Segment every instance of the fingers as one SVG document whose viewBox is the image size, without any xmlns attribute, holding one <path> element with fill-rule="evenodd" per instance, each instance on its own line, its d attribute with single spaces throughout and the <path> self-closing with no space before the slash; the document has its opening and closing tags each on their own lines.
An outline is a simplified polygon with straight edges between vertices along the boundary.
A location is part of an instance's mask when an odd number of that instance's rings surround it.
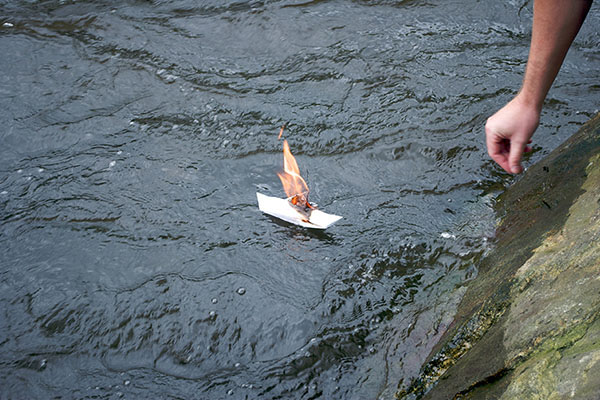
<svg viewBox="0 0 600 400">
<path fill-rule="evenodd" d="M 520 143 L 513 140 L 510 146 L 510 152 L 508 158 L 509 168 L 511 173 L 516 174 L 521 173 L 523 169 L 521 165 L 521 161 L 523 153 L 526 147 L 526 143 Z"/>
<path fill-rule="evenodd" d="M 489 132 L 486 136 L 486 143 L 489 156 L 502 168 L 508 173 L 517 174 L 522 172 L 523 168 L 521 164 L 523 153 L 532 151 L 532 147 L 527 145 L 533 141 L 529 140 L 527 144 L 504 138 L 499 135 Z"/>
<path fill-rule="evenodd" d="M 509 102 L 488 119 L 485 126 L 486 140 L 489 156 L 506 171 L 510 173 L 517 174 L 522 172 L 523 168 L 521 164 L 523 153 L 531 151 L 530 140 L 539 123 L 540 110 L 532 106 L 517 95 Z"/>
<path fill-rule="evenodd" d="M 489 118 L 485 126 L 486 138 L 486 144 L 489 156 L 501 167 L 506 171 L 510 173 L 511 171 L 509 166 L 508 157 L 510 146 L 510 141 L 497 133 L 491 123 Z"/>
<path fill-rule="evenodd" d="M 508 140 L 497 137 L 492 135 L 487 135 L 487 147 L 489 156 L 499 165 L 505 170 L 510 173 L 510 169 L 508 160 L 509 148 L 510 144 Z"/>
</svg>

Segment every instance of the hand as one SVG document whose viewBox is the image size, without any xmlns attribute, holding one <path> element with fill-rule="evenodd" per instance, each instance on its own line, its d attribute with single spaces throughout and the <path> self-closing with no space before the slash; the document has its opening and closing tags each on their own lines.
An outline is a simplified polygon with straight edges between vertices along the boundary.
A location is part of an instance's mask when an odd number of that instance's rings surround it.
<svg viewBox="0 0 600 400">
<path fill-rule="evenodd" d="M 539 108 L 526 103 L 518 95 L 501 109 L 488 119 L 485 126 L 487 148 L 489 156 L 507 172 L 517 174 L 522 172 L 521 160 L 523 153 L 531 151 L 530 140 L 538 125 L 541 111 Z"/>
</svg>

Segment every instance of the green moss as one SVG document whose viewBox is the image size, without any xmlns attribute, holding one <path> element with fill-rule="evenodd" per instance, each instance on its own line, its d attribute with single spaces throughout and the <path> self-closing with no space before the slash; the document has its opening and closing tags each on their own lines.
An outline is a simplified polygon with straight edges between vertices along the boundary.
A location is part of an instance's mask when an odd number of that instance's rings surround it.
<svg viewBox="0 0 600 400">
<path fill-rule="evenodd" d="M 540 345 L 532 357 L 535 357 L 535 353 L 541 353 L 552 352 L 565 349 L 570 348 L 584 336 L 589 325 L 585 323 L 581 323 L 573 327 L 566 332 L 558 336 L 549 338 Z"/>
<path fill-rule="evenodd" d="M 587 377 L 586 358 L 593 366 L 600 361 L 600 319 L 590 323 L 577 324 L 562 335 L 545 340 L 526 360 L 516 367 L 509 385 L 501 399 L 562 399 L 566 394 L 574 398 L 581 398 L 574 395 L 581 389 L 586 390 Z M 570 383 L 561 394 L 560 383 Z M 599 389 L 596 382 L 594 391 Z"/>
<path fill-rule="evenodd" d="M 578 327 L 579 329 L 571 335 L 569 335 L 571 339 L 575 339 L 579 333 L 585 329 L 586 336 L 584 340 L 577 339 L 570 345 L 563 346 L 564 349 L 562 353 L 563 357 L 572 357 L 587 353 L 600 352 L 600 317 L 591 324 L 582 324 Z"/>
<path fill-rule="evenodd" d="M 600 113 L 546 159 L 533 167 L 500 199 L 507 212 L 498 229 L 497 247 L 482 261 L 478 278 L 471 283 L 455 317 L 455 323 L 438 344 L 417 379 L 397 394 L 398 399 L 440 399 L 445 398 L 502 399 L 555 399 L 570 398 L 593 399 L 600 398 L 600 294 L 600 279 L 597 274 L 600 260 Z"/>
</svg>

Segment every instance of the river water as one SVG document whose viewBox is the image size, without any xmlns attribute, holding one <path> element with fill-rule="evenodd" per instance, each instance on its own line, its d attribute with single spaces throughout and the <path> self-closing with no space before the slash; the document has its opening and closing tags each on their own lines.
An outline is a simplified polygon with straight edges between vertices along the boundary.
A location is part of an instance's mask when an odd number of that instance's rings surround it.
<svg viewBox="0 0 600 400">
<path fill-rule="evenodd" d="M 387 399 L 413 379 L 432 347 L 450 323 L 465 288 L 477 272 L 478 261 L 493 244 L 496 198 L 515 178 L 504 173 L 487 158 L 483 134 L 484 121 L 518 90 L 528 51 L 532 3 L 519 1 L 190 1 L 1 1 L 0 13 L 0 397 L 4 399 L 92 398 L 249 399 Z M 526 167 L 549 153 L 599 109 L 600 7 L 595 3 L 550 93 Z M 258 210 L 255 192 L 284 197 L 276 172 L 282 169 L 282 142 L 276 137 L 285 122 L 285 135 L 311 189 L 311 199 L 325 211 L 345 217 L 326 231 L 306 230 L 266 216 Z"/>
</svg>

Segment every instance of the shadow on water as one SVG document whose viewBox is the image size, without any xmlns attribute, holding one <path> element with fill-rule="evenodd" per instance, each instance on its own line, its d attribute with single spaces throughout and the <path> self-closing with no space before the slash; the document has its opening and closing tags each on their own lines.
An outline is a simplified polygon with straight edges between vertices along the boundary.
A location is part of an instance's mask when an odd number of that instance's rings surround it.
<svg viewBox="0 0 600 400">
<path fill-rule="evenodd" d="M 340 244 L 335 242 L 335 236 L 324 230 L 307 228 L 300 227 L 269 215 L 264 216 L 276 225 L 283 228 L 281 231 L 288 235 L 290 239 L 298 240 L 315 239 L 320 240 L 324 244 L 333 245 Z"/>
</svg>

